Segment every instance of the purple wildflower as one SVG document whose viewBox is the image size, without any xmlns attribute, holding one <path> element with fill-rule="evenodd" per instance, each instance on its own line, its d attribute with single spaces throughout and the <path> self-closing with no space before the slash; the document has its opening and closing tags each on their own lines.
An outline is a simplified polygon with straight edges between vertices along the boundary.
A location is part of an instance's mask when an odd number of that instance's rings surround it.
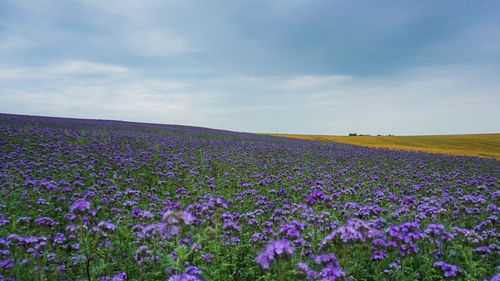
<svg viewBox="0 0 500 281">
<path fill-rule="evenodd" d="M 345 243 L 351 241 L 363 241 L 368 238 L 369 239 L 373 239 L 381 237 L 383 235 L 382 231 L 372 227 L 370 223 L 356 218 L 351 218 L 346 221 L 345 225 L 339 227 L 324 237 L 321 243 L 321 248 L 327 244 L 332 240 L 338 237 Z"/>
<path fill-rule="evenodd" d="M 442 261 L 438 261 L 434 263 L 433 266 L 439 268 L 443 271 L 444 275 L 446 278 L 455 277 L 460 271 L 458 267 L 454 265 L 446 263 L 447 262 Z"/>
<path fill-rule="evenodd" d="M 203 280 L 199 277 L 198 276 L 185 273 L 181 273 L 181 274 L 174 275 L 169 278 L 168 281 L 201 281 Z"/>
<path fill-rule="evenodd" d="M 86 213 L 90 211 L 90 203 L 84 199 L 82 198 L 77 200 L 71 205 L 70 211 L 76 214 L 82 213 Z"/>
<path fill-rule="evenodd" d="M 209 253 L 206 253 L 202 255 L 202 257 L 207 263 L 211 263 L 213 259 L 213 254 Z"/>
<path fill-rule="evenodd" d="M 269 269 L 269 266 L 274 259 L 278 256 L 287 255 L 292 255 L 294 250 L 289 241 L 284 239 L 282 240 L 271 241 L 267 246 L 266 249 L 257 256 L 256 261 L 263 269 Z"/>
<path fill-rule="evenodd" d="M 142 245 L 136 251 L 134 255 L 134 259 L 141 265 L 143 265 L 148 261 L 152 260 L 152 255 L 153 255 L 152 251 L 147 247 L 148 246 Z"/>
<path fill-rule="evenodd" d="M 345 275 L 345 272 L 341 269 L 340 264 L 336 256 L 332 252 L 327 254 L 322 254 L 315 257 L 314 260 L 317 265 L 323 266 L 321 270 L 318 272 L 312 269 L 305 263 L 298 263 L 298 269 L 303 272 L 306 276 L 308 280 L 317 280 L 333 281 L 342 279 Z"/>
<path fill-rule="evenodd" d="M 108 231 L 112 231 L 116 230 L 116 225 L 108 221 L 102 221 L 97 224 L 98 228 L 105 232 Z"/>
<path fill-rule="evenodd" d="M 180 212 L 176 212 L 171 210 L 167 210 L 163 215 L 162 222 L 157 224 L 157 229 L 158 227 L 159 232 L 165 239 L 169 239 L 179 234 L 181 229 L 179 225 L 182 220 L 186 226 L 190 224 L 196 219 L 190 212 L 186 211 Z"/>
<path fill-rule="evenodd" d="M 427 225 L 427 227 L 424 232 L 427 234 L 432 235 L 439 235 L 443 232 L 445 228 L 444 225 L 437 223 L 431 223 Z"/>
<path fill-rule="evenodd" d="M 125 281 L 127 279 L 127 275 L 126 272 L 118 272 L 118 273 L 110 277 L 104 277 L 99 280 L 101 281 Z"/>
<path fill-rule="evenodd" d="M 66 239 L 64 234 L 59 232 L 55 234 L 53 240 L 55 244 L 62 244 Z"/>
<path fill-rule="evenodd" d="M 297 220 L 292 220 L 291 222 L 283 224 L 280 228 L 279 231 L 280 234 L 284 234 L 286 238 L 287 238 L 291 239 L 300 237 L 300 232 L 304 229 L 305 225 L 304 223 Z"/>
<path fill-rule="evenodd" d="M 35 223 L 39 225 L 51 227 L 57 225 L 58 223 L 53 219 L 49 217 L 40 217 L 35 219 Z"/>
<path fill-rule="evenodd" d="M 10 267 L 14 264 L 14 260 L 9 258 L 6 259 L 0 262 L 0 267 L 4 269 L 6 269 Z"/>
</svg>

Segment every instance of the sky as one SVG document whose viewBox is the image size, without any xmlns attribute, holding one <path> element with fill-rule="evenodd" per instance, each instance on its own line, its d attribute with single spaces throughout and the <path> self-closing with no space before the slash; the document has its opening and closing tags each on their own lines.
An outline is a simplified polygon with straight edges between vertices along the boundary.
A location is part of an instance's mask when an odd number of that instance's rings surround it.
<svg viewBox="0 0 500 281">
<path fill-rule="evenodd" d="M 261 0 L 244 1 L 232 0 L 197 1 L 191 0 L 108 0 L 55 1 L 45 0 L 0 0 L 0 112 L 34 115 L 123 120 L 198 126 L 249 132 L 329 134 L 384 134 L 407 135 L 500 132 L 500 1 L 453 1 Z"/>
</svg>

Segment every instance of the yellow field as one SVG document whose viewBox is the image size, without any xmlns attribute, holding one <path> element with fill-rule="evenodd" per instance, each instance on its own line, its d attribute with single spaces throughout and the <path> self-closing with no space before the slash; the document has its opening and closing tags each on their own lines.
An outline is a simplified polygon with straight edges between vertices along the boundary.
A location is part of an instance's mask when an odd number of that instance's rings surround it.
<svg viewBox="0 0 500 281">
<path fill-rule="evenodd" d="M 370 147 L 382 147 L 387 148 L 420 151 L 435 153 L 440 153 L 460 155 L 492 157 L 500 160 L 500 133 L 495 134 L 475 134 L 453 135 L 406 136 L 345 136 L 323 135 L 276 134 L 272 134 L 275 136 L 323 141 L 332 141 Z"/>
</svg>

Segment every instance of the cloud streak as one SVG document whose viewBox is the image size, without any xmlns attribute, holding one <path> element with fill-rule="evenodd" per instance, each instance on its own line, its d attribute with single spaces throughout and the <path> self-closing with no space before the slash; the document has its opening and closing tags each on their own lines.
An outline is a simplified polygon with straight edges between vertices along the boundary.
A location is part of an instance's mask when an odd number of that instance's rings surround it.
<svg viewBox="0 0 500 281">
<path fill-rule="evenodd" d="M 51 65 L 42 67 L 28 67 L 0 68 L 0 80 L 22 80 L 45 79 L 52 79 L 58 77 L 81 75 L 87 74 L 96 75 L 111 75 L 122 74 L 128 72 L 128 68 L 115 65 L 73 60 L 71 61 L 66 61 Z"/>
<path fill-rule="evenodd" d="M 285 81 L 282 88 L 289 90 L 297 90 L 312 89 L 320 87 L 330 87 L 341 82 L 348 81 L 352 79 L 352 77 L 344 75 L 331 75 L 327 76 L 315 75 L 304 75 L 306 76 L 301 76 Z"/>
</svg>

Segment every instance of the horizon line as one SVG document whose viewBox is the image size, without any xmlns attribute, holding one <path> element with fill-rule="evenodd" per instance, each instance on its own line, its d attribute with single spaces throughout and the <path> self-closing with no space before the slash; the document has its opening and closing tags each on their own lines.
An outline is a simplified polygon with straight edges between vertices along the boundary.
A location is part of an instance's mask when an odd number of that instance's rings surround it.
<svg viewBox="0 0 500 281">
<path fill-rule="evenodd" d="M 346 134 L 329 134 L 307 133 L 297 133 L 277 132 L 273 133 L 269 132 L 254 132 L 244 131 L 229 129 L 209 127 L 201 125 L 197 125 L 173 123 L 164 123 L 144 121 L 137 120 L 115 119 L 110 119 L 95 117 L 86 117 L 64 116 L 53 116 L 33 114 L 20 113 L 4 112 L 0 112 L 0 115 L 13 115 L 31 117 L 53 118 L 72 119 L 78 120 L 99 121 L 108 121 L 130 123 L 144 124 L 153 125 L 172 125 L 188 127 L 193 127 L 232 132 L 243 133 L 257 134 L 264 135 L 272 135 L 276 136 L 283 135 L 316 136 L 350 136 Z M 437 136 L 470 135 L 483 135 L 500 134 L 500 132 L 477 132 L 475 133 L 449 133 L 427 134 L 402 134 L 371 134 L 357 133 L 357 136 L 406 136 L 410 137 L 413 136 Z"/>
</svg>

